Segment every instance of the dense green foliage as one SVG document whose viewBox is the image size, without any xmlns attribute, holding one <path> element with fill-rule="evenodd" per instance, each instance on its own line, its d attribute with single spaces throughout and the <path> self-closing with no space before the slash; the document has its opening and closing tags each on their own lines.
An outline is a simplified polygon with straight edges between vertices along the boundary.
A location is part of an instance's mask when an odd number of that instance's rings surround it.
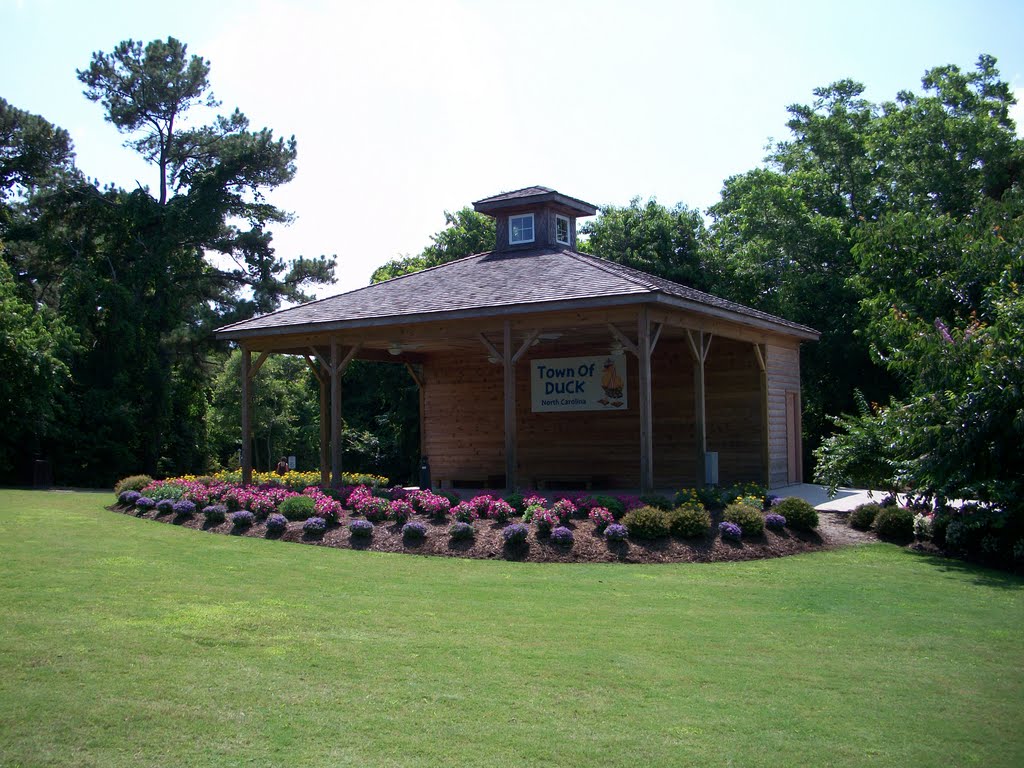
<svg viewBox="0 0 1024 768">
<path fill-rule="evenodd" d="M 873 524 L 877 515 L 882 508 L 877 503 L 868 503 L 857 506 L 850 514 L 848 518 L 848 524 L 853 528 L 864 531 L 869 530 Z"/>
<path fill-rule="evenodd" d="M 668 514 L 663 510 L 649 506 L 645 506 L 629 511 L 623 516 L 621 521 L 627 528 L 631 538 L 642 539 L 656 539 L 670 536 L 670 520 Z"/>
<path fill-rule="evenodd" d="M 712 523 L 711 516 L 701 504 L 691 504 L 678 507 L 668 512 L 669 527 L 671 535 L 683 538 L 695 538 L 702 537 L 708 532 Z"/>
<path fill-rule="evenodd" d="M 897 506 L 883 508 L 879 510 L 875 518 L 873 526 L 875 531 L 880 538 L 901 543 L 909 542 L 914 537 L 913 523 L 914 513 L 909 509 Z"/>
<path fill-rule="evenodd" d="M 834 767 L 972 765 L 1000 768 L 1024 764 L 1018 705 L 1024 698 L 1024 669 L 1012 662 L 1024 655 L 1024 581 L 1019 577 L 932 558 L 883 544 L 764 561 L 695 565 L 563 565 L 398 556 L 205 534 L 104 511 L 110 495 L 0 492 L 0 586 L 5 598 L 0 638 L 0 762 L 11 765 L 63 767 L 332 765 L 447 766 L 791 766 L 828 764 Z"/>
<path fill-rule="evenodd" d="M 754 537 L 761 536 L 764 532 L 764 517 L 760 509 L 743 502 L 734 502 L 725 507 L 722 517 L 724 521 L 734 523 L 740 527 L 744 537 Z"/>
<path fill-rule="evenodd" d="M 819 526 L 819 516 L 814 506 L 807 501 L 797 497 L 786 497 L 773 506 L 771 511 L 786 517 L 786 526 L 798 530 L 810 530 Z"/>
<path fill-rule="evenodd" d="M 102 188 L 85 180 L 70 165 L 70 146 L 65 132 L 3 105 L 0 126 L 3 213 L 0 230 L 4 259 L 18 282 L 18 293 L 39 313 L 49 312 L 74 333 L 79 342 L 60 357 L 71 377 L 51 377 L 59 392 L 45 396 L 62 412 L 58 426 L 29 422 L 37 453 L 53 459 L 57 481 L 84 484 L 112 484 L 116 477 L 141 469 L 151 474 L 203 470 L 211 462 L 206 421 L 210 378 L 222 363 L 223 348 L 213 343 L 210 331 L 218 325 L 277 308 L 282 300 L 308 299 L 302 287 L 333 280 L 333 264 L 321 259 L 284 262 L 274 255 L 269 225 L 288 223 L 290 216 L 264 201 L 264 193 L 289 181 L 295 174 L 296 140 L 275 138 L 269 129 L 254 131 L 239 110 L 198 125 L 189 108 L 218 106 L 208 87 L 209 63 L 188 53 L 185 45 L 172 38 L 147 44 L 126 40 L 109 53 L 95 53 L 88 68 L 78 73 L 88 98 L 103 105 L 108 121 L 129 137 L 127 144 L 157 168 L 157 190 Z"/>
</svg>

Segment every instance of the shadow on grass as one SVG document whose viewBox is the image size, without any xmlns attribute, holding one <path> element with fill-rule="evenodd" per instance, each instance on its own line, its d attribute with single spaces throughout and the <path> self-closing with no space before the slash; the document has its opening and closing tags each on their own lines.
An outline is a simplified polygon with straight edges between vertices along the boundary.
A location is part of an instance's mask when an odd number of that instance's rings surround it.
<svg viewBox="0 0 1024 768">
<path fill-rule="evenodd" d="M 996 569 L 989 566 L 944 555 L 940 553 L 923 551 L 911 548 L 905 550 L 942 572 L 968 577 L 975 585 L 1013 591 L 1019 591 L 1024 590 L 1024 575 Z"/>
</svg>

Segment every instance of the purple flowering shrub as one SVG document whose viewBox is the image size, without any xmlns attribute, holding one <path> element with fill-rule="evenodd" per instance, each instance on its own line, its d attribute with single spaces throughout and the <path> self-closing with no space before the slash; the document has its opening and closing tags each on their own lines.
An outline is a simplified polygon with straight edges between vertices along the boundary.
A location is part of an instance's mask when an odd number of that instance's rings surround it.
<svg viewBox="0 0 1024 768">
<path fill-rule="evenodd" d="M 402 537 L 412 540 L 422 540 L 426 538 L 428 530 L 426 525 L 422 522 L 418 521 L 411 521 L 402 526 Z"/>
<path fill-rule="evenodd" d="M 528 527 L 522 523 L 514 523 L 502 529 L 502 534 L 505 544 L 512 546 L 520 545 L 526 542 L 528 534 Z"/>
<path fill-rule="evenodd" d="M 143 496 L 136 500 L 135 505 L 137 511 L 141 514 L 146 512 L 154 508 L 156 504 L 156 501 L 148 497 Z"/>
<path fill-rule="evenodd" d="M 307 518 L 303 525 L 304 532 L 316 534 L 317 533 L 323 533 L 327 528 L 327 521 L 323 518 L 316 516 Z"/>
<path fill-rule="evenodd" d="M 472 539 L 475 533 L 475 529 L 471 523 L 459 521 L 454 523 L 449 530 L 450 537 L 454 540 L 465 540 Z"/>
<path fill-rule="evenodd" d="M 388 518 L 398 523 L 405 523 L 414 514 L 414 510 L 411 504 L 407 501 L 403 499 L 395 499 L 390 502 Z"/>
<path fill-rule="evenodd" d="M 573 544 L 574 539 L 573 530 L 563 526 L 558 526 L 551 531 L 550 538 L 552 542 L 559 545 L 568 546 Z"/>
<path fill-rule="evenodd" d="M 173 511 L 176 516 L 189 517 L 193 515 L 196 509 L 195 503 L 185 499 L 175 502 L 173 506 Z"/>
<path fill-rule="evenodd" d="M 609 541 L 623 541 L 627 539 L 628 535 L 628 530 L 626 526 L 616 523 L 614 523 L 607 526 L 604 530 L 605 538 Z"/>
<path fill-rule="evenodd" d="M 767 513 L 764 518 L 765 527 L 775 530 L 780 530 L 784 528 L 787 522 L 786 518 L 782 515 L 774 513 Z"/>
<path fill-rule="evenodd" d="M 615 522 L 615 518 L 611 511 L 604 507 L 595 506 L 589 509 L 588 515 L 589 519 L 593 522 L 598 533 L 603 532 L 607 527 Z"/>
<path fill-rule="evenodd" d="M 268 516 L 266 520 L 266 529 L 268 533 L 276 534 L 284 532 L 288 526 L 288 520 L 283 514 L 275 513 Z"/>
<path fill-rule="evenodd" d="M 168 498 L 157 500 L 156 505 L 157 513 L 161 515 L 170 513 L 173 511 L 175 500 Z"/>
<path fill-rule="evenodd" d="M 121 492 L 118 498 L 121 505 L 128 507 L 133 507 L 142 496 L 140 492 L 131 490 Z"/>
<path fill-rule="evenodd" d="M 392 501 L 404 501 L 410 492 L 402 486 L 396 485 L 388 490 L 388 498 Z"/>
<path fill-rule="evenodd" d="M 454 521 L 471 524 L 479 518 L 479 514 L 475 506 L 470 502 L 460 502 L 450 509 Z"/>
<path fill-rule="evenodd" d="M 352 537 L 364 538 L 371 536 L 374 530 L 374 524 L 368 520 L 357 520 L 359 519 L 350 521 L 349 527 Z"/>
<path fill-rule="evenodd" d="M 724 521 L 719 524 L 719 531 L 722 538 L 737 541 L 741 539 L 743 532 L 739 525 L 732 522 Z"/>
<path fill-rule="evenodd" d="M 255 516 L 251 511 L 245 510 L 241 510 L 231 515 L 231 521 L 236 528 L 245 528 L 251 526 L 255 521 Z"/>
<path fill-rule="evenodd" d="M 227 509 L 225 505 L 221 504 L 207 505 L 203 510 L 203 514 L 207 522 L 211 524 L 217 524 L 222 523 L 226 519 Z"/>
</svg>

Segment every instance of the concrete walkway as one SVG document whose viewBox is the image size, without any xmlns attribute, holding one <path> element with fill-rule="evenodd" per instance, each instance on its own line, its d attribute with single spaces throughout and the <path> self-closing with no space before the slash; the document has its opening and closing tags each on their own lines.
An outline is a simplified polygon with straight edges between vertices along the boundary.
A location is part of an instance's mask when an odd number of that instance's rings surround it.
<svg viewBox="0 0 1024 768">
<path fill-rule="evenodd" d="M 812 484 L 798 484 L 774 488 L 769 492 L 781 498 L 790 497 L 799 497 L 811 503 L 818 511 L 843 512 L 850 511 L 861 504 L 870 503 L 880 503 L 888 494 L 883 491 L 871 491 L 862 489 L 846 488 L 838 488 L 835 497 L 829 497 L 826 487 Z"/>
</svg>

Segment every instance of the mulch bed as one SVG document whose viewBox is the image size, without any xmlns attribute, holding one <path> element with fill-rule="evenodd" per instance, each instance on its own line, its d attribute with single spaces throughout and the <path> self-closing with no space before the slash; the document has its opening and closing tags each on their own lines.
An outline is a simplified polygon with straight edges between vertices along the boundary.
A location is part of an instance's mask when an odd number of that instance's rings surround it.
<svg viewBox="0 0 1024 768">
<path fill-rule="evenodd" d="M 546 537 L 539 537 L 532 525 L 526 544 L 515 547 L 505 546 L 501 531 L 504 526 L 492 521 L 477 521 L 473 540 L 453 541 L 448 534 L 449 522 L 436 522 L 416 515 L 428 528 L 427 538 L 418 542 L 402 538 L 401 525 L 390 522 L 378 523 L 369 539 L 352 536 L 345 523 L 329 527 L 322 535 L 309 535 L 302 530 L 303 522 L 291 522 L 283 535 L 268 534 L 262 521 L 246 529 L 236 529 L 230 521 L 209 526 L 201 514 L 183 518 L 153 510 L 140 517 L 219 534 L 274 539 L 329 547 L 420 555 L 539 562 L 600 562 L 655 563 L 742 561 L 778 557 L 833 548 L 875 539 L 871 535 L 853 531 L 827 513 L 820 514 L 822 523 L 818 531 L 766 531 L 762 536 L 737 542 L 723 541 L 717 534 L 717 526 L 702 539 L 631 540 L 624 542 L 608 542 L 598 533 L 590 520 L 575 520 L 568 526 L 575 532 L 572 546 L 555 545 Z M 111 505 L 110 510 L 135 516 L 133 510 Z"/>
</svg>

